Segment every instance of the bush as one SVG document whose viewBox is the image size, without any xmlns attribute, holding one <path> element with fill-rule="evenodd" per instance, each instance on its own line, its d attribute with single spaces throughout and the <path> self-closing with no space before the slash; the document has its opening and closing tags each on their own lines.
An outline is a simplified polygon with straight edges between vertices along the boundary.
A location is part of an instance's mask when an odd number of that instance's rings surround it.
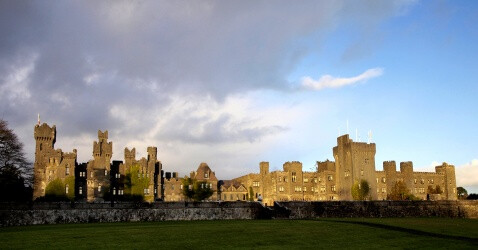
<svg viewBox="0 0 478 250">
<path fill-rule="evenodd" d="M 370 189 L 369 185 L 367 181 L 362 179 L 363 180 L 357 181 L 355 181 L 351 189 L 351 193 L 354 200 L 366 200 L 367 197 L 369 193 Z"/>
</svg>

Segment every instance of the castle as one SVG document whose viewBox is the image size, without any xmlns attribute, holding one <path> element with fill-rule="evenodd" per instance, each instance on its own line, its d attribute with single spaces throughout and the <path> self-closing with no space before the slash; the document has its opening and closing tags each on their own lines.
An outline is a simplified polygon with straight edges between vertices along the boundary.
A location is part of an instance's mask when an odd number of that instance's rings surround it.
<svg viewBox="0 0 478 250">
<path fill-rule="evenodd" d="M 411 194 L 423 200 L 428 199 L 433 194 L 433 199 L 456 200 L 456 183 L 454 166 L 445 163 L 435 168 L 435 172 L 414 172 L 412 162 L 401 162 L 399 172 L 394 161 L 383 162 L 383 171 L 376 171 L 375 160 L 376 147 L 374 143 L 355 142 L 346 134 L 337 138 L 337 145 L 333 149 L 334 161 L 317 162 L 317 171 L 309 172 L 303 171 L 301 162 L 287 162 L 283 164 L 283 171 L 269 171 L 269 162 L 260 162 L 259 173 L 252 173 L 230 180 L 218 180 L 214 171 L 205 163 L 201 163 L 196 170 L 190 173 L 189 178 L 204 182 L 213 190 L 213 195 L 208 199 L 227 201 L 263 200 L 266 205 L 271 205 L 276 201 L 305 201 L 352 200 L 352 187 L 356 182 L 364 180 L 369 184 L 370 190 L 368 198 L 374 200 L 384 200 L 397 182 L 403 182 Z M 146 201 L 184 201 L 182 178 L 175 172 L 163 172 L 162 163 L 158 160 L 157 147 L 147 147 L 148 157 L 136 160 L 136 149 L 124 149 L 124 161 L 112 161 L 112 142 L 108 142 L 108 131 L 98 131 L 98 141 L 93 142 L 92 159 L 87 163 L 78 164 L 76 148 L 72 153 L 65 153 L 53 147 L 56 141 L 56 127 L 38 123 L 33 130 L 36 143 L 34 169 L 34 192 L 33 199 L 44 196 L 53 185 L 62 185 L 66 197 L 93 202 L 125 195 L 125 191 L 142 195 Z M 132 178 L 141 184 L 140 189 L 131 186 Z M 429 190 L 440 190 L 434 194 Z"/>
</svg>

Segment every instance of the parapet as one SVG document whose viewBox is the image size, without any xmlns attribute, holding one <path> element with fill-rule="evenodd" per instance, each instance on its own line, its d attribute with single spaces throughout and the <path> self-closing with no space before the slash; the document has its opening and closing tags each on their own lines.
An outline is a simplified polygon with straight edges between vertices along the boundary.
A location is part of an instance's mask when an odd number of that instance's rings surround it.
<svg viewBox="0 0 478 250">
<path fill-rule="evenodd" d="M 331 171 L 335 171 L 336 170 L 335 166 L 335 162 L 327 160 L 323 162 L 317 161 L 317 171 L 320 172 L 327 171 L 327 170 Z"/>
<path fill-rule="evenodd" d="M 56 126 L 54 125 L 51 127 L 47 125 L 49 124 L 44 123 L 41 125 L 35 125 L 34 132 L 34 136 L 35 140 L 49 140 L 53 142 L 51 143 L 55 143 L 56 139 Z"/>
<path fill-rule="evenodd" d="M 413 172 L 413 163 L 410 161 L 406 161 L 408 162 L 401 162 L 400 165 L 400 170 L 402 173 L 405 172 Z"/>
<path fill-rule="evenodd" d="M 105 132 L 103 132 L 100 130 L 98 130 L 98 137 L 99 141 L 105 140 L 105 142 L 108 138 L 108 130 L 105 130 Z"/>
<path fill-rule="evenodd" d="M 396 162 L 394 161 L 384 161 L 383 164 L 383 168 L 385 172 L 396 172 Z"/>
<path fill-rule="evenodd" d="M 283 167 L 284 171 L 288 171 L 287 172 L 292 170 L 293 169 L 297 170 L 298 171 L 302 171 L 302 163 L 298 161 L 294 161 L 290 162 L 285 162 L 283 165 Z"/>
<path fill-rule="evenodd" d="M 135 148 L 132 148 L 130 151 L 126 146 L 124 152 L 125 159 L 135 159 Z"/>
<path fill-rule="evenodd" d="M 445 162 L 443 162 L 442 165 L 438 166 L 435 167 L 436 172 L 439 173 L 443 173 L 447 170 L 453 170 L 454 172 L 455 166 L 453 165 L 451 165 Z"/>
</svg>

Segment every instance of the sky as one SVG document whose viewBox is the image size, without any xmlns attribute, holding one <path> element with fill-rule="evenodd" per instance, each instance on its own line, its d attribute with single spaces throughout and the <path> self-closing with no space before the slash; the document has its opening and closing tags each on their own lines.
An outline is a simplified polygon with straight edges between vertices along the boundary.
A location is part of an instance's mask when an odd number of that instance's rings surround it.
<svg viewBox="0 0 478 250">
<path fill-rule="evenodd" d="M 92 145 L 98 130 L 109 130 L 109 140 L 113 142 L 113 160 L 124 160 L 124 147 L 136 147 L 137 159 L 144 157 L 148 146 L 156 146 L 164 171 L 185 175 L 206 161 L 220 179 L 228 179 L 259 171 L 259 161 L 269 161 L 271 170 L 281 170 L 285 161 L 301 161 L 305 171 L 314 171 L 316 162 L 331 159 L 337 136 L 348 133 L 353 140 L 367 142 L 369 130 L 377 149 L 375 162 L 377 170 L 381 170 L 383 160 L 413 161 L 415 171 L 432 171 L 444 161 L 456 166 L 457 186 L 463 186 L 470 192 L 478 193 L 478 28 L 478 1 L 167 1 L 0 1 L 0 118 L 7 121 L 23 143 L 27 158 L 34 160 L 33 129 L 39 113 L 41 121 L 57 127 L 57 147 L 68 153 L 77 148 L 79 163 L 92 159 Z"/>
</svg>

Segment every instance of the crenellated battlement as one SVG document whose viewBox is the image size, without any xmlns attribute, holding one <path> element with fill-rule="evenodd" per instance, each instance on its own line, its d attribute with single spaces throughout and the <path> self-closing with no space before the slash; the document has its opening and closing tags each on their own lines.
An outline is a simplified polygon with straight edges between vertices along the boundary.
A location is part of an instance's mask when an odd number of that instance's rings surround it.
<svg viewBox="0 0 478 250">
<path fill-rule="evenodd" d="M 124 151 L 124 155 L 125 159 L 131 159 L 135 160 L 136 153 L 136 149 L 134 148 L 133 147 L 130 151 L 128 148 L 129 147 L 125 147 Z"/>
<path fill-rule="evenodd" d="M 106 130 L 103 132 L 100 130 L 98 130 L 98 137 L 99 141 L 107 141 L 108 139 L 108 130 Z"/>
<path fill-rule="evenodd" d="M 319 172 L 323 172 L 328 170 L 331 171 L 336 171 L 335 162 L 327 160 L 323 162 L 318 161 L 316 162 L 317 166 L 317 171 Z"/>
<path fill-rule="evenodd" d="M 394 161 L 384 161 L 383 164 L 383 168 L 385 172 L 396 172 L 396 162 Z"/>
<path fill-rule="evenodd" d="M 157 157 L 157 147 L 151 146 L 149 146 L 148 148 L 147 146 L 148 160 L 152 160 L 156 161 Z"/>
<path fill-rule="evenodd" d="M 409 172 L 413 172 L 413 163 L 411 161 L 408 161 L 404 162 L 400 162 L 400 172 L 405 173 Z"/>
<path fill-rule="evenodd" d="M 40 141 L 51 141 L 53 145 L 56 141 L 56 127 L 54 124 L 51 128 L 47 123 L 43 123 L 42 125 L 35 125 L 34 130 L 34 136 L 35 140 Z"/>
</svg>

